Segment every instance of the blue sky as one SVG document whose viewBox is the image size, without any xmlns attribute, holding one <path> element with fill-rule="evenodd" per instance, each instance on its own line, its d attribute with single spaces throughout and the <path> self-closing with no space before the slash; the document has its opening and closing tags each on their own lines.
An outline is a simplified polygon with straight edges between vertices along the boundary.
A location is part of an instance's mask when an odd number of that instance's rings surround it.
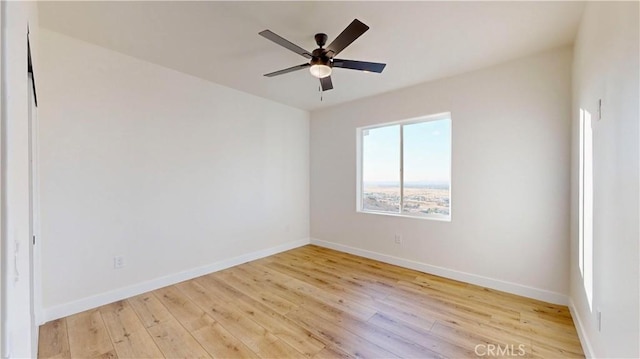
<svg viewBox="0 0 640 359">
<path fill-rule="evenodd" d="M 438 183 L 450 181 L 450 153 L 451 123 L 449 119 L 404 125 L 404 176 L 405 182 L 417 182 Z M 363 136 L 363 182 L 399 182 L 400 152 L 400 125 L 394 125 L 380 128 L 368 129 L 368 135 Z"/>
</svg>

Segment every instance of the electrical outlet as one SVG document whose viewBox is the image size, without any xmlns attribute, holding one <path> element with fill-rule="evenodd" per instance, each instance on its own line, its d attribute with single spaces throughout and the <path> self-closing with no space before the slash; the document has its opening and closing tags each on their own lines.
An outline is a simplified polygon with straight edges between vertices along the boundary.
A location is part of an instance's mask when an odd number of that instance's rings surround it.
<svg viewBox="0 0 640 359">
<path fill-rule="evenodd" d="M 401 234 L 395 234 L 394 242 L 399 245 L 401 245 L 403 243 L 402 236 Z"/>
<path fill-rule="evenodd" d="M 120 256 L 114 256 L 113 261 L 114 269 L 118 269 L 123 268 L 125 264 L 124 261 L 124 257 Z"/>
</svg>

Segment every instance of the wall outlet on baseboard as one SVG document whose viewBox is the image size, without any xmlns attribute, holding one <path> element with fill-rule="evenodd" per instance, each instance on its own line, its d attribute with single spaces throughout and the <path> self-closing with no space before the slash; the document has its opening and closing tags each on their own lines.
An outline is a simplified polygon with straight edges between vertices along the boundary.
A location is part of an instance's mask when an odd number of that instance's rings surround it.
<svg viewBox="0 0 640 359">
<path fill-rule="evenodd" d="M 125 264 L 124 259 L 124 257 L 120 256 L 114 256 L 113 261 L 113 263 L 114 269 L 118 269 L 123 268 Z"/>
<path fill-rule="evenodd" d="M 403 242 L 402 235 L 397 233 L 396 232 L 394 239 L 395 244 L 401 245 Z"/>
</svg>

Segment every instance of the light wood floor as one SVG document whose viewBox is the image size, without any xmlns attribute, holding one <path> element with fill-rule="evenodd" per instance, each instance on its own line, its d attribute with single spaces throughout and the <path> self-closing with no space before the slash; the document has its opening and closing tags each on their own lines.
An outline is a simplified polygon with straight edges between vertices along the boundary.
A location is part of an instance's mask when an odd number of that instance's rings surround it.
<svg viewBox="0 0 640 359">
<path fill-rule="evenodd" d="M 452 358 L 491 357 L 583 357 L 583 353 L 569 312 L 567 308 L 446 279 L 315 246 L 309 245 L 124 300 L 51 322 L 40 327 L 39 358 L 194 358 L 199 357 L 234 358 L 340 358 L 363 357 L 387 358 L 406 357 L 417 358 L 448 357 Z"/>
</svg>

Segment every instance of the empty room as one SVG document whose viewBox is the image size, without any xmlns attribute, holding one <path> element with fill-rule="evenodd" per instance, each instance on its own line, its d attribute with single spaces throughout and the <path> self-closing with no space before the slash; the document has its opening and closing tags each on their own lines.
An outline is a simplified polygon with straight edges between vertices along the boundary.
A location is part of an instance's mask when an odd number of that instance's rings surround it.
<svg viewBox="0 0 640 359">
<path fill-rule="evenodd" d="M 0 261 L 0 355 L 6 358 L 639 358 L 640 350 L 640 2 L 542 1 L 282 1 L 1 1 L 0 6 L 0 162 Z"/>
</svg>

